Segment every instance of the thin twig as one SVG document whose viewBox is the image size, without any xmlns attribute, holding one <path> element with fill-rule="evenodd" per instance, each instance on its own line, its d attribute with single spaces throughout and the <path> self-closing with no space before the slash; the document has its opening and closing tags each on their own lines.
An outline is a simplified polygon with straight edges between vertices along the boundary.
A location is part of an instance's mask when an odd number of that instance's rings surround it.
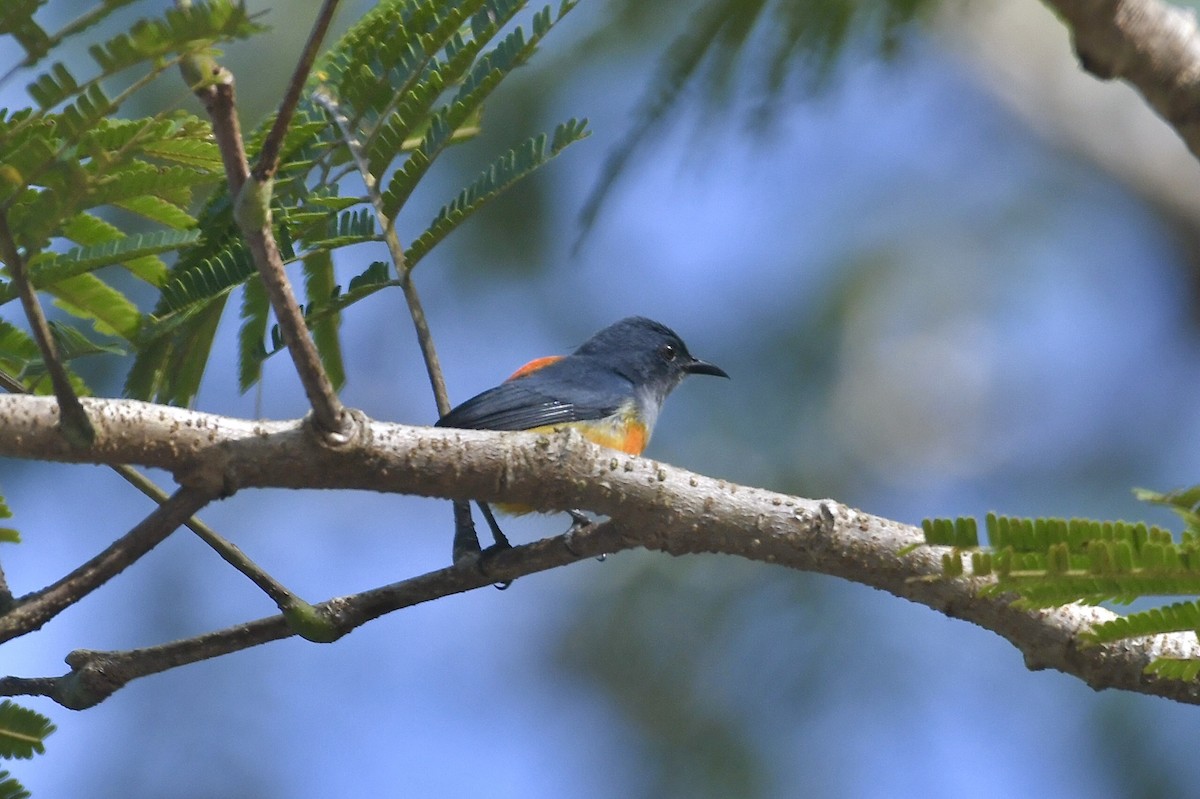
<svg viewBox="0 0 1200 799">
<path fill-rule="evenodd" d="M 90 446 L 95 438 L 95 432 L 72 386 L 66 371 L 61 362 L 55 341 L 35 291 L 28 280 L 24 261 L 9 228 L 6 211 L 0 209 L 0 256 L 7 263 L 12 281 L 16 288 L 36 342 L 40 351 L 58 402 L 60 413 L 59 427 L 70 445 L 83 448 Z"/>
<path fill-rule="evenodd" d="M 315 607 L 332 621 L 339 637 L 380 616 L 421 603 L 636 546 L 638 541 L 627 537 L 616 524 L 609 522 L 578 530 L 570 537 L 560 536 L 489 555 L 482 570 L 476 563 L 460 564 L 358 594 L 331 599 Z M 46 696 L 73 710 L 94 706 L 131 681 L 180 666 L 217 657 L 295 635 L 283 616 L 276 615 L 187 639 L 145 648 L 111 652 L 76 650 L 66 657 L 72 671 L 58 678 L 28 678 L 8 677 L 0 679 L 0 696 L 34 695 Z"/>
<path fill-rule="evenodd" d="M 271 128 L 263 144 L 258 161 L 253 171 L 254 177 L 261 182 L 273 177 L 277 169 L 281 146 L 310 72 L 335 13 L 339 0 L 325 0 L 296 66 Z"/>
<path fill-rule="evenodd" d="M 372 174 L 353 125 L 331 93 L 322 86 L 313 95 L 313 101 L 322 106 L 336 123 L 363 182 L 398 275 L 417 337 L 433 393 L 439 418 L 451 410 L 447 389 L 432 335 L 401 244 L 393 220 L 386 215 L 378 183 Z M 458 563 L 476 558 L 481 551 L 469 503 L 453 501 L 454 536 L 452 547 L 452 562 Z"/>
<path fill-rule="evenodd" d="M 408 267 L 403 247 L 395 230 L 394 221 L 386 215 L 382 198 L 377 181 L 370 171 L 358 137 L 350 121 L 328 89 L 322 87 L 313 93 L 313 100 L 324 108 L 336 123 L 363 182 L 395 267 L 413 321 L 433 392 L 439 416 L 445 415 L 451 408 L 439 360 L 426 317 Z"/>
<path fill-rule="evenodd" d="M 194 533 L 228 563 L 248 578 L 273 601 L 280 610 L 291 617 L 297 617 L 311 623 L 315 615 L 313 607 L 274 578 L 257 564 L 236 545 L 222 536 L 194 515 L 183 524 Z M 145 495 L 161 505 L 169 500 L 169 495 L 151 480 L 132 467 L 123 464 L 112 466 L 113 470 Z M 297 632 L 309 638 L 309 626 L 304 625 Z M 318 632 L 317 636 L 324 639 L 324 635 Z"/>
<path fill-rule="evenodd" d="M 311 406 L 316 427 L 335 442 L 343 443 L 350 432 L 350 420 L 325 371 L 288 279 L 272 227 L 270 207 L 270 181 L 250 180 L 249 166 L 237 114 L 233 74 L 209 58 L 184 59 L 184 73 L 209 115 L 225 169 L 231 197 L 235 199 L 235 218 L 242 232 L 264 285 L 283 338 Z"/>
<path fill-rule="evenodd" d="M 50 586 L 17 599 L 11 610 L 0 618 L 0 643 L 36 630 L 63 610 L 76 603 L 151 550 L 198 510 L 214 498 L 212 493 L 196 488 L 182 487 L 165 503 L 157 508 L 131 530 L 100 553 Z"/>
</svg>

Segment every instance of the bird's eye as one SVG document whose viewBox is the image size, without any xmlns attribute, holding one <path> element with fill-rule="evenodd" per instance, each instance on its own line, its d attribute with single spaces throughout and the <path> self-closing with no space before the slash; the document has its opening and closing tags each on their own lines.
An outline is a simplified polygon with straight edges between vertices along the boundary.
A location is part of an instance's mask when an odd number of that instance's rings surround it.
<svg viewBox="0 0 1200 799">
<path fill-rule="evenodd" d="M 660 348 L 660 355 L 668 362 L 675 360 L 679 354 L 678 349 L 675 345 L 667 343 Z"/>
</svg>

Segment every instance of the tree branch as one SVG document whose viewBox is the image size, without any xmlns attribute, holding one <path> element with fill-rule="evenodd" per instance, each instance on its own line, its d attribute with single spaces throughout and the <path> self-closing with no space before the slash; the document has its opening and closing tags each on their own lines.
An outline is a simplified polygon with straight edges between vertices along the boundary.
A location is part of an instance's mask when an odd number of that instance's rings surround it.
<svg viewBox="0 0 1200 799">
<path fill-rule="evenodd" d="M 81 462 L 130 462 L 170 469 L 184 484 L 223 494 L 248 487 L 351 488 L 456 499 L 507 500 L 546 510 L 587 508 L 614 519 L 595 536 L 611 535 L 599 552 L 636 545 L 676 555 L 717 552 L 840 577 L 884 590 L 994 631 L 1014 643 L 1032 669 L 1052 668 L 1077 676 L 1096 689 L 1114 687 L 1200 704 L 1200 683 L 1165 680 L 1142 671 L 1156 656 L 1200 657 L 1200 646 L 1192 634 L 1164 635 L 1109 645 L 1083 646 L 1078 637 L 1096 623 L 1116 618 L 1106 609 L 1076 606 L 1030 611 L 1013 608 L 1010 597 L 980 596 L 983 579 L 942 579 L 941 548 L 917 546 L 923 539 L 918 529 L 833 503 L 799 498 L 730 483 L 594 446 L 570 429 L 550 436 L 405 426 L 359 419 L 360 436 L 335 447 L 300 422 L 247 421 L 127 400 L 83 400 L 97 431 L 96 445 L 88 451 L 73 450 L 52 432 L 57 410 L 51 397 L 0 396 L 0 456 Z M 529 553 L 560 545 L 543 541 L 487 560 L 487 573 L 469 585 L 466 565 L 436 573 L 464 581 L 462 590 L 499 579 L 513 579 L 541 568 Z M 409 604 L 442 595 L 446 584 L 420 581 Z M 571 547 L 586 558 L 592 551 L 571 541 Z"/>
<path fill-rule="evenodd" d="M 336 439 L 349 435 L 350 420 L 325 371 L 289 282 L 273 231 L 270 211 L 271 179 L 260 180 L 251 176 L 237 115 L 233 74 L 206 56 L 185 58 L 181 66 L 185 79 L 205 108 L 211 120 L 215 140 L 221 153 L 231 197 L 234 201 L 234 217 L 242 232 L 264 285 L 282 335 L 309 401 L 317 429 Z"/>
<path fill-rule="evenodd" d="M 193 488 L 180 489 L 141 522 L 99 554 L 50 586 L 17 599 L 6 613 L 0 617 L 0 643 L 38 629 L 64 609 L 79 601 L 159 544 L 194 513 L 214 498 L 212 494 Z"/>
<path fill-rule="evenodd" d="M 253 175 L 260 182 L 272 179 L 277 169 L 281 146 L 311 69 L 320 50 L 320 46 L 333 19 L 339 0 L 325 0 L 318 14 L 311 32 L 295 68 L 271 128 L 263 144 Z"/>
<path fill-rule="evenodd" d="M 61 410 L 61 429 L 64 436 L 74 447 L 88 447 L 94 438 L 94 432 L 74 390 L 59 356 L 57 346 L 35 290 L 28 279 L 24 259 L 8 226 L 7 211 L 0 208 L 0 257 L 7 265 L 14 285 L 30 325 L 33 337 L 39 349 Z"/>
<path fill-rule="evenodd" d="M 387 613 L 435 599 L 636 546 L 637 541 L 624 535 L 612 522 L 588 526 L 570 536 L 560 536 L 489 555 L 484 570 L 473 564 L 460 564 L 358 594 L 331 599 L 315 606 L 315 610 L 330 621 L 336 633 L 333 641 L 356 628 Z M 97 704 L 133 680 L 192 663 L 199 662 L 297 634 L 280 614 L 198 636 L 152 647 L 116 652 L 76 650 L 65 659 L 72 670 L 57 678 L 0 678 L 0 696 L 32 695 L 45 696 L 71 709 L 85 709 Z"/>
<path fill-rule="evenodd" d="M 1151 107 L 1177 131 L 1193 154 L 1200 158 L 1200 47 L 1195 12 L 1155 0 L 1043 0 L 1071 27 L 1073 43 L 1082 68 L 1101 79 L 1123 79 L 1135 87 Z"/>
</svg>

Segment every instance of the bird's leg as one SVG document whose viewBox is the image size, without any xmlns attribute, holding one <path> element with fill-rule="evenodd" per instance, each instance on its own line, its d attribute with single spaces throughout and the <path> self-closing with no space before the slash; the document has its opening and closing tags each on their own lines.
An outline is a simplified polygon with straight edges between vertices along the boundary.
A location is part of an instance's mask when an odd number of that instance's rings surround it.
<svg viewBox="0 0 1200 799">
<path fill-rule="evenodd" d="M 479 501 L 477 504 L 487 522 L 493 536 L 494 542 L 493 547 L 488 549 L 506 549 L 511 548 L 511 544 L 499 526 L 488 504 Z"/>
<path fill-rule="evenodd" d="M 455 522 L 455 532 L 452 553 L 453 562 L 457 565 L 464 562 L 473 562 L 486 577 L 485 561 L 490 553 L 511 547 L 507 539 L 500 530 L 488 506 L 482 503 L 479 505 L 489 523 L 495 538 L 495 544 L 486 550 L 481 550 L 468 502 L 453 502 Z M 512 581 L 503 581 L 495 584 L 499 590 L 505 590 Z"/>
<path fill-rule="evenodd" d="M 475 529 L 469 503 L 456 501 L 453 503 L 455 529 L 452 550 L 452 562 L 457 564 L 466 560 L 477 560 L 482 552 Z"/>
<path fill-rule="evenodd" d="M 480 554 L 479 567 L 486 575 L 486 566 L 485 562 L 488 557 L 498 552 L 511 548 L 511 544 L 499 526 L 489 505 L 483 502 L 476 502 L 488 525 L 493 535 L 494 543 Z M 495 583 L 494 587 L 500 590 L 506 590 L 513 582 L 509 580 Z"/>
</svg>

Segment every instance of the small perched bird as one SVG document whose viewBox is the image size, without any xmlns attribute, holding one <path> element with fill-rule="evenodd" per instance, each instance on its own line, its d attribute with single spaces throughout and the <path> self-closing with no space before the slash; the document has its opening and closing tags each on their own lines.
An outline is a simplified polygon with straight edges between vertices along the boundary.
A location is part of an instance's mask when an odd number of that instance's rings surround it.
<svg viewBox="0 0 1200 799">
<path fill-rule="evenodd" d="M 628 317 L 597 332 L 570 355 L 539 358 L 518 369 L 506 381 L 460 404 L 440 419 L 436 426 L 465 429 L 549 431 L 565 427 L 572 427 L 596 444 L 636 455 L 645 449 L 666 396 L 690 373 L 729 377 L 721 368 L 692 356 L 679 336 L 664 325 L 643 317 Z M 499 546 L 508 545 L 486 508 L 482 506 Z M 500 506 L 508 512 L 528 512 L 529 508 Z"/>
</svg>

